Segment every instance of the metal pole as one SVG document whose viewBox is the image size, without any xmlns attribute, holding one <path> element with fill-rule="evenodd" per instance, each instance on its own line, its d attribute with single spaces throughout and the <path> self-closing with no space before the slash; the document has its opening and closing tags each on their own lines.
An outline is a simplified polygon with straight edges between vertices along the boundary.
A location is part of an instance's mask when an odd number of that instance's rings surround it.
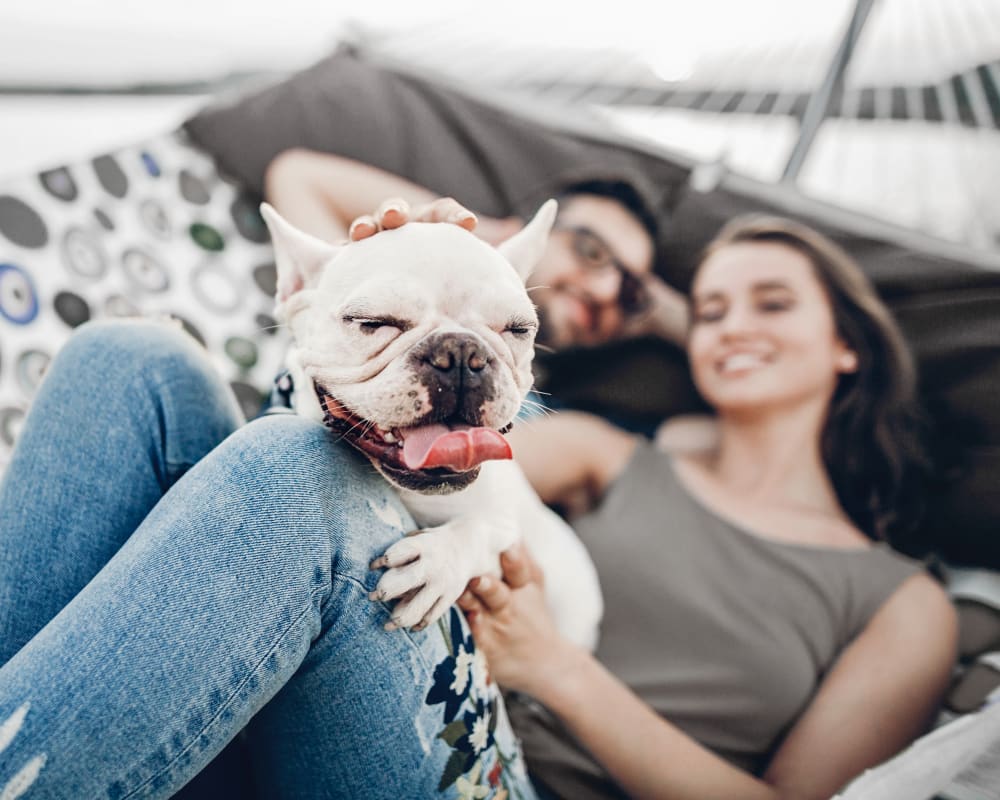
<svg viewBox="0 0 1000 800">
<path fill-rule="evenodd" d="M 816 91 L 811 96 L 803 115 L 799 136 L 788 159 L 781 178 L 782 182 L 792 182 L 796 180 L 821 124 L 827 113 L 834 96 L 843 91 L 843 76 L 852 54 L 875 0 L 857 0 L 851 19 L 838 48 L 831 61 L 824 79 Z"/>
</svg>

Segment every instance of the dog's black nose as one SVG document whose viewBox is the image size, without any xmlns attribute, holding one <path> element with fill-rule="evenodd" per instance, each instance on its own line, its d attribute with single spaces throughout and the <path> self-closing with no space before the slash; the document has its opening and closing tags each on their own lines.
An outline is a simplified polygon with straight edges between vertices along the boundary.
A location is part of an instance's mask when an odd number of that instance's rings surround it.
<svg viewBox="0 0 1000 800">
<path fill-rule="evenodd" d="M 496 397 L 494 360 L 486 344 L 475 335 L 455 332 L 441 332 L 427 337 L 410 352 L 418 380 L 427 388 L 432 408 L 430 418 L 438 420 L 458 419 L 478 426 L 486 402 Z"/>
<path fill-rule="evenodd" d="M 467 335 L 444 333 L 431 338 L 425 342 L 425 346 L 422 356 L 423 361 L 441 374 L 443 382 L 470 385 L 479 374 L 488 366 L 490 359 L 485 353 L 482 343 Z"/>
<path fill-rule="evenodd" d="M 484 371 L 489 361 L 482 352 L 482 346 L 474 339 L 451 335 L 446 335 L 436 342 L 424 358 L 426 362 L 440 372 L 463 372 L 475 373 Z"/>
</svg>

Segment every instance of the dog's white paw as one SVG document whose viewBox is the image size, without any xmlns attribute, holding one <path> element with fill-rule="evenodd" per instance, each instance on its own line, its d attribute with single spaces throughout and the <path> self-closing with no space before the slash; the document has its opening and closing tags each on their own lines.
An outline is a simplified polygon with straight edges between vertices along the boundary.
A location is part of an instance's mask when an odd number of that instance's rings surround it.
<svg viewBox="0 0 1000 800">
<path fill-rule="evenodd" d="M 405 628 L 421 630 L 434 622 L 454 603 L 464 590 L 469 580 L 476 574 L 458 542 L 451 526 L 447 525 L 418 532 L 392 545 L 383 556 L 373 562 L 372 568 L 387 568 L 369 598 L 385 602 L 396 600 L 390 620 L 385 626 L 386 630 Z"/>
</svg>

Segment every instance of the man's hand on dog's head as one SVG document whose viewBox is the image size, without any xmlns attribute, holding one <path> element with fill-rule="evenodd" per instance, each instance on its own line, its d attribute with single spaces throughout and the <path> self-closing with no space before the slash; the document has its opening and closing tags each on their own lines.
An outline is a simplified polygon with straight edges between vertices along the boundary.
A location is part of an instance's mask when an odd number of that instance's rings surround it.
<svg viewBox="0 0 1000 800">
<path fill-rule="evenodd" d="M 350 241 L 358 241 L 372 236 L 381 231 L 400 227 L 408 222 L 451 223 L 470 231 L 474 230 L 478 222 L 476 215 L 451 197 L 444 197 L 422 206 L 411 208 L 408 202 L 401 198 L 390 198 L 383 202 L 373 214 L 359 217 L 352 222 L 349 231 Z"/>
</svg>

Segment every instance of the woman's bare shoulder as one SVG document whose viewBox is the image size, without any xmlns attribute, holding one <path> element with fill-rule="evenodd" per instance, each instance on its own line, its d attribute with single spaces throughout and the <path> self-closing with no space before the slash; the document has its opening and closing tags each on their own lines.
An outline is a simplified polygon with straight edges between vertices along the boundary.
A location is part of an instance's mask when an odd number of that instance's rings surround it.
<svg viewBox="0 0 1000 800">
<path fill-rule="evenodd" d="M 684 414 L 670 417 L 659 425 L 654 436 L 656 447 L 661 451 L 679 455 L 686 454 L 710 453 L 718 447 L 718 426 L 714 416 L 707 414 Z"/>
</svg>

